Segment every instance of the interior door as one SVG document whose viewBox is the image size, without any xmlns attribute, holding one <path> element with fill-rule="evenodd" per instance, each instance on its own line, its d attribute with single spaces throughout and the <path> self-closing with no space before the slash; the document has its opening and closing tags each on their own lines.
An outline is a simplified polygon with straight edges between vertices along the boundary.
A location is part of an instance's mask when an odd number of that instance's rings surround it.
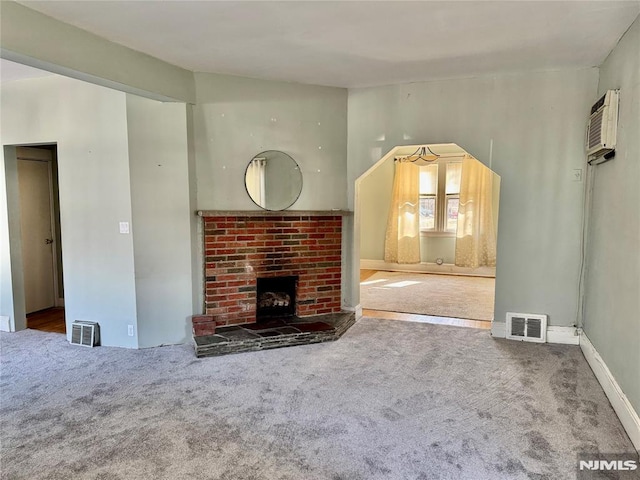
<svg viewBox="0 0 640 480">
<path fill-rule="evenodd" d="M 55 306 L 55 293 L 54 258 L 51 195 L 50 162 L 20 158 L 18 154 L 18 175 L 20 206 L 22 249 L 25 295 L 26 314 Z"/>
</svg>

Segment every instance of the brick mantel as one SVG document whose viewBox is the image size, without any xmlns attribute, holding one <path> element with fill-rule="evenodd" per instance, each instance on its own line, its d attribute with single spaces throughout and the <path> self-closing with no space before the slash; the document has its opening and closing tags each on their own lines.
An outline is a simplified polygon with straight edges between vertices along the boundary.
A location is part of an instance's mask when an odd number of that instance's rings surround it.
<svg viewBox="0 0 640 480">
<path fill-rule="evenodd" d="M 205 265 L 205 314 L 214 317 L 217 325 L 252 323 L 256 321 L 256 290 L 257 278 L 281 276 L 298 276 L 296 310 L 296 315 L 301 317 L 341 312 L 341 253 L 342 217 L 353 213 L 344 211 L 283 211 L 279 212 L 261 211 L 199 211 L 198 215 L 203 217 Z"/>
</svg>

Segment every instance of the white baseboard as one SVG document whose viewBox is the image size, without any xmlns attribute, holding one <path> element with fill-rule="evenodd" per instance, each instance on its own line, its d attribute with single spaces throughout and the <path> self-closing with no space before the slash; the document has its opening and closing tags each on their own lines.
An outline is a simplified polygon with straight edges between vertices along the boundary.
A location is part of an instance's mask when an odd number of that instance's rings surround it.
<svg viewBox="0 0 640 480">
<path fill-rule="evenodd" d="M 547 328 L 547 336 L 546 334 L 547 343 L 564 344 L 575 345 L 579 345 L 580 341 L 580 338 L 575 327 L 549 326 Z"/>
<path fill-rule="evenodd" d="M 593 345 L 585 334 L 581 331 L 579 336 L 580 340 L 580 346 L 587 361 L 603 389 L 617 415 L 636 449 L 640 452 L 640 418 L 607 366 Z"/>
<path fill-rule="evenodd" d="M 359 320 L 363 315 L 362 311 L 363 309 L 361 304 L 359 304 L 354 307 L 350 307 L 344 306 L 342 308 L 344 311 L 355 312 L 356 316 L 356 320 Z"/>
<path fill-rule="evenodd" d="M 11 321 L 9 316 L 0 316 L 0 331 L 9 332 L 13 332 Z"/>
<path fill-rule="evenodd" d="M 547 343 L 579 345 L 580 339 L 577 333 L 576 327 L 547 326 L 547 333 L 546 337 Z M 491 329 L 491 336 L 498 338 L 506 338 L 506 322 L 499 322 L 493 321 Z"/>
<path fill-rule="evenodd" d="M 505 338 L 506 336 L 506 323 L 504 322 L 499 322 L 493 321 L 492 323 L 491 330 L 491 334 L 493 337 L 500 338 Z"/>
<path fill-rule="evenodd" d="M 395 271 L 417 273 L 428 273 L 472 276 L 491 277 L 495 277 L 495 267 L 480 267 L 475 269 L 463 267 L 458 267 L 452 264 L 448 264 L 438 265 L 434 263 L 402 264 L 384 262 L 384 260 L 360 259 L 360 269 L 391 271 Z"/>
</svg>

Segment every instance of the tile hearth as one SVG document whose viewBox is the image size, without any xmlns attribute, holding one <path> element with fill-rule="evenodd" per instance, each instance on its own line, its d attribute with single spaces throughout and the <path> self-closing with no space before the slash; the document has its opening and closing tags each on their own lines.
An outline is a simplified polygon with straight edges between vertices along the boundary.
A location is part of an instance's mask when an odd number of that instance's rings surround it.
<svg viewBox="0 0 640 480">
<path fill-rule="evenodd" d="M 194 337 L 196 357 L 217 356 L 228 354 L 262 350 L 284 347 L 310 344 L 336 340 L 356 322 L 355 313 L 351 312 L 343 312 L 302 318 L 296 317 L 277 319 L 271 319 L 265 322 L 219 327 L 214 335 L 200 336 Z"/>
</svg>

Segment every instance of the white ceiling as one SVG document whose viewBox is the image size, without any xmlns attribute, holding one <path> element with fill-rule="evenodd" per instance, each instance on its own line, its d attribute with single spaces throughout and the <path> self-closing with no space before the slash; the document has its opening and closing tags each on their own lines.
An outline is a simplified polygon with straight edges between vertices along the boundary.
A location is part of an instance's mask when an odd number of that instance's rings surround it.
<svg viewBox="0 0 640 480">
<path fill-rule="evenodd" d="M 640 12 L 640 1 L 566 1 L 560 2 L 522 1 L 408 1 L 313 1 L 309 2 L 275 1 L 148 1 L 21 1 L 25 6 L 113 41 L 192 71 L 224 73 L 260 78 L 345 87 L 381 85 L 442 78 L 600 65 Z"/>
</svg>

